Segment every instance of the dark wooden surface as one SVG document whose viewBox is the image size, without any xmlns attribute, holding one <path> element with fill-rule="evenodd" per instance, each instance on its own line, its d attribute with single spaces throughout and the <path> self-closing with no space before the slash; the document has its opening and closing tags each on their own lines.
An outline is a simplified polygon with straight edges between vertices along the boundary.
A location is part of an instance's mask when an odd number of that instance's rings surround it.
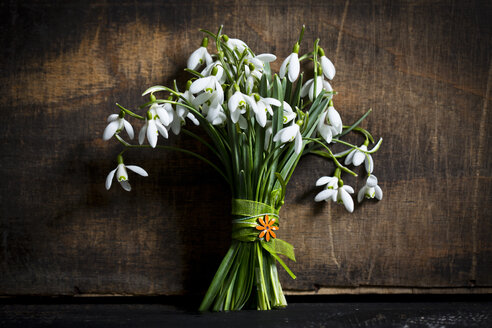
<svg viewBox="0 0 492 328">
<path fill-rule="evenodd" d="M 223 23 L 227 34 L 245 40 L 257 53 L 274 52 L 279 58 L 272 68 L 278 69 L 283 58 L 287 56 L 302 24 L 307 27 L 303 52 L 317 36 L 338 70 L 332 85 L 339 92 L 334 101 L 345 122 L 352 122 L 369 108 L 375 109 L 363 126 L 385 141 L 376 156 L 376 174 L 384 191 L 383 202 L 362 204 L 352 215 L 336 204 L 314 204 L 316 178 L 332 173 L 333 167 L 325 161 L 312 157 L 302 160 L 290 184 L 281 218 L 281 238 L 295 244 L 298 262 L 290 266 L 299 278 L 293 281 L 282 272 L 281 280 L 286 291 L 333 293 L 346 292 L 490 292 L 492 287 L 492 209 L 490 89 L 492 82 L 492 12 L 490 2 L 435 1 L 431 2 L 383 1 L 248 1 L 173 1 L 151 1 L 63 2 L 56 4 L 50 1 L 3 2 L 0 6 L 0 111 L 2 115 L 0 177 L 0 295 L 77 295 L 98 294 L 157 295 L 203 294 L 228 246 L 230 199 L 225 183 L 207 166 L 182 154 L 147 151 L 128 153 L 126 163 L 141 165 L 150 173 L 150 178 L 130 177 L 134 190 L 128 194 L 116 185 L 108 192 L 104 188 L 105 175 L 114 168 L 118 145 L 100 140 L 107 115 L 114 112 L 116 100 L 132 109 L 143 102 L 140 93 L 150 85 L 187 80 L 181 72 L 190 53 L 199 45 L 202 36 L 197 28 L 215 29 Z M 168 144 L 194 148 L 196 144 L 183 136 L 169 139 Z M 347 183 L 359 189 L 363 184 L 362 179 L 347 178 Z"/>
<path fill-rule="evenodd" d="M 172 304 L 159 300 L 153 303 L 152 299 L 142 303 L 122 302 L 112 298 L 98 302 L 94 300 L 87 302 L 49 302 L 45 304 L 25 302 L 0 304 L 0 326 L 5 327 L 172 327 L 254 327 L 261 328 L 292 327 L 301 328 L 330 327 L 334 328 L 379 327 L 490 327 L 492 323 L 492 306 L 490 302 L 479 301 L 467 302 L 452 300 L 441 302 L 395 302 L 390 300 L 371 302 L 346 302 L 334 299 L 330 301 L 302 303 L 296 302 L 296 299 L 289 299 L 289 307 L 283 310 L 261 311 L 244 310 L 239 312 L 217 313 L 200 313 L 180 303 Z"/>
</svg>

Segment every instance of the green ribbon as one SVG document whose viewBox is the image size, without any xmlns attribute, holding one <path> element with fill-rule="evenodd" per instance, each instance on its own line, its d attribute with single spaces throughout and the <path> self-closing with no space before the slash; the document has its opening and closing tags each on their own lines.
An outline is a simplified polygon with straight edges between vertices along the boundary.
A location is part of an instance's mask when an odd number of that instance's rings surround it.
<svg viewBox="0 0 492 328">
<path fill-rule="evenodd" d="M 232 215 L 236 217 L 232 222 L 232 239 L 244 242 L 250 242 L 259 241 L 264 249 L 268 252 L 280 263 L 294 280 L 296 277 L 281 258 L 278 255 L 283 255 L 296 262 L 294 251 L 294 247 L 289 243 L 278 238 L 271 239 L 269 242 L 258 237 L 260 231 L 256 229 L 258 218 L 267 215 L 276 219 L 274 226 L 279 226 L 279 210 L 269 205 L 259 202 L 242 199 L 232 199 Z"/>
</svg>

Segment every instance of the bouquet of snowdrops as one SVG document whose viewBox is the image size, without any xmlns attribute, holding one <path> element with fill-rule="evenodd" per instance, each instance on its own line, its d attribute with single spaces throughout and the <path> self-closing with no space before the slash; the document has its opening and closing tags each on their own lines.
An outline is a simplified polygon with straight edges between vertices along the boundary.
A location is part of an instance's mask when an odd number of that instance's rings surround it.
<svg viewBox="0 0 492 328">
<path fill-rule="evenodd" d="M 269 63 L 277 60 L 274 54 L 256 54 L 242 40 L 226 37 L 221 27 L 216 34 L 202 29 L 206 36 L 200 47 L 191 54 L 185 70 L 193 76 L 186 84 L 185 90 L 180 90 L 176 83 L 171 87 L 157 85 L 146 90 L 142 96 L 149 96 L 149 101 L 141 106 L 142 115 L 118 105 L 120 113 L 110 115 L 102 139 L 116 138 L 125 148 L 117 156 L 118 166 L 107 175 L 106 186 L 109 190 L 116 173 L 116 179 L 126 191 L 130 191 L 127 169 L 146 177 L 148 172 L 138 166 L 124 164 L 123 153 L 132 148 L 157 148 L 184 152 L 208 163 L 229 184 L 232 195 L 232 242 L 200 306 L 200 310 L 226 311 L 253 308 L 264 310 L 287 306 L 277 272 L 277 261 L 294 279 L 295 277 L 280 255 L 295 261 L 293 246 L 277 237 L 279 226 L 279 211 L 284 202 L 286 187 L 301 157 L 307 154 L 315 154 L 332 160 L 335 166 L 333 176 L 322 176 L 316 182 L 316 186 L 325 186 L 315 197 L 315 201 L 333 201 L 344 205 L 349 212 L 353 212 L 354 204 L 351 194 L 355 191 L 342 181 L 342 173 L 357 176 L 347 165 L 359 166 L 364 162 L 367 175 L 366 185 L 357 193 L 359 203 L 365 198 L 382 198 L 382 192 L 373 173 L 374 163 L 371 155 L 380 147 L 382 139 L 369 151 L 368 146 L 375 141 L 370 133 L 359 126 L 371 109 L 352 125 L 343 125 L 341 117 L 334 106 L 332 97 L 336 94 L 329 82 L 335 75 L 335 68 L 316 39 L 312 51 L 299 55 L 304 28 L 290 55 L 282 63 L 279 74 L 272 74 Z M 214 158 L 207 158 L 190 150 L 157 144 L 159 136 L 167 140 L 171 132 L 176 135 L 182 133 L 209 147 Z M 131 144 L 121 136 L 124 129 L 131 140 L 135 133 L 127 117 L 143 121 L 138 137 L 139 145 Z M 341 139 L 349 132 L 358 132 L 366 138 L 362 145 L 354 145 Z M 299 67 L 304 62 L 311 65 L 313 77 L 306 80 Z M 347 149 L 340 153 L 332 153 L 329 144 L 342 143 Z M 208 137 L 202 137 L 186 128 L 191 125 L 200 126 Z M 215 42 L 215 54 L 210 54 L 208 50 L 209 39 Z"/>
</svg>

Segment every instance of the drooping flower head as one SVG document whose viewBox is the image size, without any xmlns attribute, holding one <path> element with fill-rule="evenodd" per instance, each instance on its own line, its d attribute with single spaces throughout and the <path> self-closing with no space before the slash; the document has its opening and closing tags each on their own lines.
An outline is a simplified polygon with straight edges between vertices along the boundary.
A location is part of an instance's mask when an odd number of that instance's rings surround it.
<svg viewBox="0 0 492 328">
<path fill-rule="evenodd" d="M 108 116 L 107 121 L 110 123 L 106 127 L 103 133 L 103 140 L 108 140 L 116 133 L 124 128 L 127 132 L 131 140 L 134 136 L 134 131 L 131 125 L 125 118 L 125 112 L 120 110 L 120 114 L 112 114 Z"/>
<path fill-rule="evenodd" d="M 105 187 L 108 191 L 112 185 L 112 181 L 116 172 L 116 178 L 124 190 L 129 191 L 131 190 L 131 186 L 128 180 L 128 176 L 127 169 L 128 169 L 142 176 L 147 177 L 148 175 L 146 171 L 142 168 L 138 166 L 132 165 L 126 165 L 123 163 L 123 159 L 120 154 L 118 157 L 118 166 L 114 170 L 110 171 L 106 179 Z"/>
<path fill-rule="evenodd" d="M 299 75 L 300 69 L 300 64 L 298 55 L 299 49 L 299 45 L 297 42 L 294 46 L 293 51 L 283 62 L 280 68 L 279 74 L 280 78 L 284 78 L 287 72 L 287 74 L 290 82 L 295 82 L 297 79 Z"/>
</svg>

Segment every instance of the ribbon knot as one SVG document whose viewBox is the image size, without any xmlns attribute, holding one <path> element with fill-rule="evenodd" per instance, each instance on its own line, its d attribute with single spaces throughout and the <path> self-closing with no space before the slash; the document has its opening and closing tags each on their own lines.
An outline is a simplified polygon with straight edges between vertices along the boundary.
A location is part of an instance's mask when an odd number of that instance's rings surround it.
<svg viewBox="0 0 492 328">
<path fill-rule="evenodd" d="M 269 205 L 259 202 L 242 199 L 232 199 L 232 215 L 235 217 L 232 222 L 232 239 L 244 242 L 250 242 L 259 241 L 264 249 L 268 252 L 280 263 L 293 279 L 297 278 L 279 256 L 279 254 L 284 255 L 295 262 L 294 247 L 289 243 L 278 238 L 273 234 L 271 241 L 268 234 L 266 240 L 260 239 L 259 234 L 258 230 L 263 230 L 260 234 L 263 238 L 265 232 L 256 221 L 261 220 L 260 222 L 269 217 L 274 221 L 271 225 L 272 230 L 278 230 L 279 220 L 279 210 Z"/>
</svg>

